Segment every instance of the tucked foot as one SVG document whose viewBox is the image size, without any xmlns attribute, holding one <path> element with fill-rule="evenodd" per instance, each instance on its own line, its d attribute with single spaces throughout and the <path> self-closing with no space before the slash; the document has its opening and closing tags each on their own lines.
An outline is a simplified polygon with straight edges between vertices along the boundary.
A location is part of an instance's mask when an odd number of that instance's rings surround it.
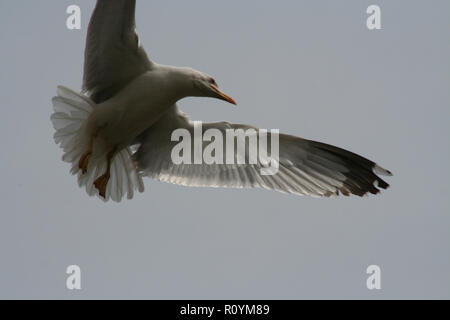
<svg viewBox="0 0 450 320">
<path fill-rule="evenodd" d="M 107 183 L 108 183 L 110 176 L 109 174 L 104 174 L 95 180 L 94 185 L 99 192 L 100 196 L 104 198 L 105 198 L 106 192 Z"/>
<path fill-rule="evenodd" d="M 91 152 L 86 152 L 80 159 L 78 165 L 81 170 L 84 175 L 87 171 L 88 164 L 90 156 L 91 156 Z"/>
</svg>

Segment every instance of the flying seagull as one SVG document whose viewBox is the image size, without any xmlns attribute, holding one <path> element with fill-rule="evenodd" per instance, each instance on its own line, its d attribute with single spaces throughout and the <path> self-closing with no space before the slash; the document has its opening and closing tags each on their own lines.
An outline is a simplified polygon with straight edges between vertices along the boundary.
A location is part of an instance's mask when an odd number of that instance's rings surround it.
<svg viewBox="0 0 450 320">
<path fill-rule="evenodd" d="M 79 185 L 86 188 L 88 195 L 96 195 L 105 201 L 111 199 L 118 202 L 126 195 L 130 200 L 136 191 L 144 192 L 142 177 L 146 176 L 161 181 L 187 186 L 248 188 L 259 187 L 293 194 L 314 196 L 355 195 L 376 194 L 390 186 L 379 175 L 391 176 L 390 172 L 373 162 L 356 154 L 337 147 L 284 134 L 279 135 L 278 171 L 272 175 L 262 175 L 260 170 L 268 165 L 261 158 L 254 163 L 235 164 L 226 162 L 206 163 L 175 163 L 171 157 L 172 150 L 178 142 L 171 139 L 172 133 L 177 129 L 182 129 L 194 135 L 195 125 L 177 106 L 178 101 L 186 97 L 208 97 L 220 99 L 232 104 L 236 104 L 234 100 L 220 90 L 215 80 L 209 75 L 192 69 L 161 65 L 150 60 L 140 43 L 135 28 L 135 0 L 98 0 L 88 28 L 85 56 L 83 91 L 78 93 L 62 86 L 58 86 L 57 95 L 53 100 L 54 112 L 50 118 L 56 131 L 54 139 L 64 150 L 63 160 L 72 164 L 71 173 L 78 176 Z M 258 129 L 248 125 L 218 122 L 202 124 L 202 133 L 209 129 L 225 134 L 228 129 Z"/>
</svg>

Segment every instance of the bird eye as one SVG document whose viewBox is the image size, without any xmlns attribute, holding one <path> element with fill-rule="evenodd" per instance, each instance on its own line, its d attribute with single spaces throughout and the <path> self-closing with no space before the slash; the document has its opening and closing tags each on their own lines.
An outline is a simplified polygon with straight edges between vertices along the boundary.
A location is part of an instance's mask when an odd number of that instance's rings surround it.
<svg viewBox="0 0 450 320">
<path fill-rule="evenodd" d="M 210 78 L 209 81 L 211 84 L 216 85 L 216 82 L 214 78 Z"/>
</svg>

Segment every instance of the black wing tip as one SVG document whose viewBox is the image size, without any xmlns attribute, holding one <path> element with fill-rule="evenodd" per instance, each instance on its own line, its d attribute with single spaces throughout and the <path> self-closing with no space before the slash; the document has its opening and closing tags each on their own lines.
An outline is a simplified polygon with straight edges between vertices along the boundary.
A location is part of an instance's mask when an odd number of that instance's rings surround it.
<svg viewBox="0 0 450 320">
<path fill-rule="evenodd" d="M 346 196 L 350 196 L 351 194 L 356 195 L 361 197 L 366 196 L 369 194 L 377 195 L 377 194 L 381 193 L 381 190 L 387 190 L 390 186 L 388 183 L 373 173 L 372 174 L 366 175 L 364 181 L 360 180 L 356 181 L 349 176 L 344 182 L 344 186 L 339 189 L 340 193 Z"/>
<path fill-rule="evenodd" d="M 391 176 L 393 175 L 391 171 L 383 168 L 374 162 L 359 155 L 341 148 L 319 142 L 309 141 L 313 147 L 340 158 L 341 163 L 349 170 L 345 172 L 341 172 L 346 178 L 342 181 L 343 185 L 337 188 L 336 192 L 325 196 L 340 195 L 349 196 L 352 194 L 362 197 L 370 193 L 375 195 L 380 193 L 382 189 L 387 189 L 390 185 L 379 176 Z"/>
<path fill-rule="evenodd" d="M 343 186 L 338 191 L 345 196 L 356 195 L 362 197 L 370 194 L 377 195 L 383 190 L 387 190 L 391 185 L 378 176 L 379 175 L 392 176 L 392 173 L 388 170 L 382 168 L 374 163 L 370 166 L 357 165 L 348 163 L 349 172 L 344 173 L 346 178 L 343 182 Z"/>
<path fill-rule="evenodd" d="M 385 176 L 393 176 L 392 172 L 378 165 L 379 164 L 374 163 L 372 167 L 372 170 L 375 174 Z"/>
</svg>

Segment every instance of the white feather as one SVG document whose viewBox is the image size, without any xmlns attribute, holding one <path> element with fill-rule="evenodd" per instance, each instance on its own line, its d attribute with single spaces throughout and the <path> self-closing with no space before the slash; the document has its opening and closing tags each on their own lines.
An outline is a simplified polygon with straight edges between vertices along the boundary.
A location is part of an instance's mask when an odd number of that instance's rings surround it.
<svg viewBox="0 0 450 320">
<path fill-rule="evenodd" d="M 94 185 L 94 180 L 105 172 L 107 165 L 105 156 L 92 156 L 89 160 L 87 171 L 84 175 L 79 168 L 78 163 L 83 154 L 88 152 L 90 136 L 86 129 L 85 124 L 93 110 L 94 112 L 95 105 L 90 99 L 67 88 L 60 86 L 57 91 L 58 95 L 52 99 L 54 108 L 54 112 L 51 116 L 51 121 L 56 131 L 54 135 L 54 140 L 63 150 L 63 160 L 72 164 L 71 169 L 71 173 L 78 176 L 78 183 L 80 187 L 85 187 L 87 194 L 91 196 L 99 194 Z M 131 152 L 127 148 L 117 153 L 112 159 L 110 180 L 107 185 L 105 197 L 104 201 L 112 200 L 118 202 L 122 199 L 125 194 L 131 199 L 135 189 L 142 193 L 144 189 L 141 175 L 137 173 L 136 168 L 131 158 Z"/>
</svg>

